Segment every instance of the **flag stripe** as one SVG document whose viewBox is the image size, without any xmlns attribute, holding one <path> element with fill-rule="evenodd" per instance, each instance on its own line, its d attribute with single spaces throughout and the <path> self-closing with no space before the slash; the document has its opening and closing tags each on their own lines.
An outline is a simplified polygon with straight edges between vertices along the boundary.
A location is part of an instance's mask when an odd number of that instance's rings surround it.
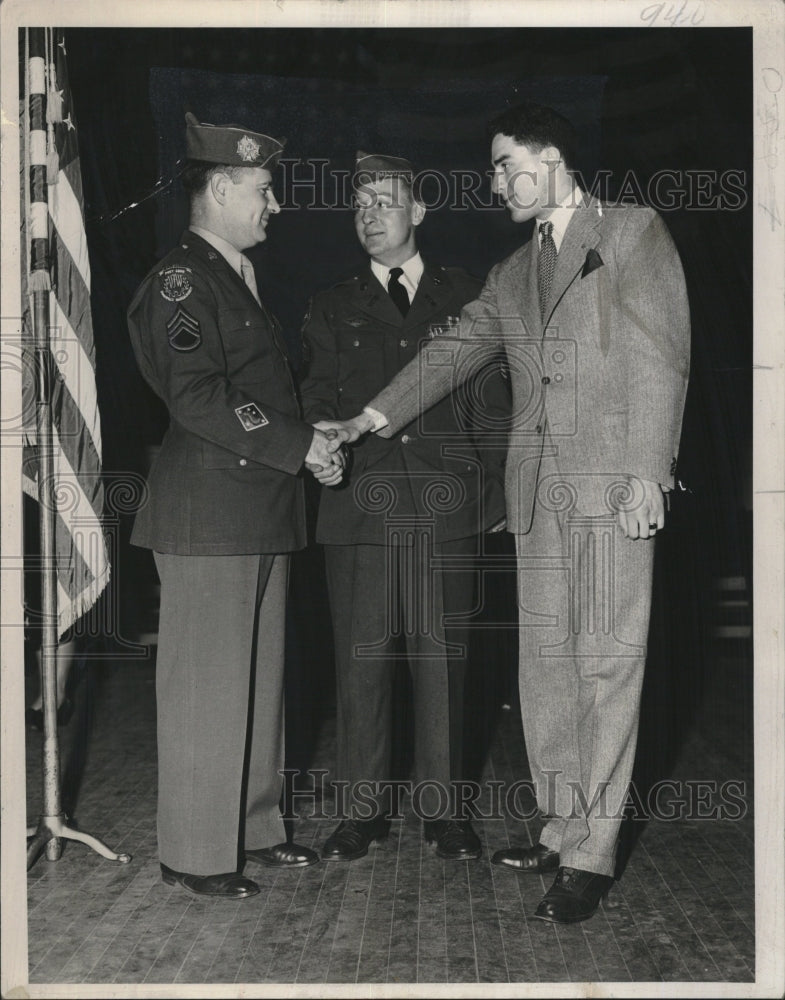
<svg viewBox="0 0 785 1000">
<path fill-rule="evenodd" d="M 30 161 L 33 166 L 45 166 L 46 162 L 46 133 L 42 130 L 36 130 L 30 132 L 30 144 L 29 148 Z"/>
<path fill-rule="evenodd" d="M 94 384 L 94 375 L 91 360 L 86 354 L 81 343 L 74 333 L 67 317 L 56 302 L 53 326 L 57 340 L 52 344 L 54 362 L 62 378 L 61 390 L 68 395 L 63 404 L 72 414 L 70 421 L 65 416 L 61 421 L 61 431 L 69 427 L 81 431 L 82 425 L 89 435 L 90 445 L 95 453 L 89 467 L 100 464 L 101 442 L 100 422 L 97 418 L 97 408 Z"/>
<path fill-rule="evenodd" d="M 64 246 L 79 274 L 79 278 L 85 287 L 89 289 L 90 279 L 90 272 L 85 230 L 82 224 L 80 206 L 72 190 L 64 171 L 61 169 L 57 184 L 49 187 L 49 208 L 58 238 Z"/>
<path fill-rule="evenodd" d="M 27 226 L 31 247 L 31 272 L 44 268 L 50 281 L 48 353 L 44 356 L 52 376 L 49 380 L 54 450 L 54 494 L 58 507 L 55 525 L 58 586 L 58 619 L 60 634 L 94 604 L 109 579 L 108 553 L 102 526 L 104 492 L 101 471 L 101 433 L 95 379 L 95 358 L 90 301 L 90 268 L 85 232 L 76 130 L 60 30 L 32 28 L 29 33 L 28 156 L 30 205 Z M 28 473 L 24 476 L 24 489 L 37 498 L 37 486 Z M 46 50 L 51 55 L 48 67 L 42 58 Z"/>
</svg>

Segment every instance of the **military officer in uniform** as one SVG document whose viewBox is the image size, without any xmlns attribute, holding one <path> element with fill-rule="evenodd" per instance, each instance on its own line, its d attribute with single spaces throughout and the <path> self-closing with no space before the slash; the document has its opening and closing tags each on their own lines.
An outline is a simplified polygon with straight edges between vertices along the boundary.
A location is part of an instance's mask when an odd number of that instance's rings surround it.
<svg viewBox="0 0 785 1000">
<path fill-rule="evenodd" d="M 467 442 L 468 400 L 446 399 L 420 422 L 412 421 L 390 440 L 368 435 L 354 450 L 349 478 L 341 487 L 322 491 L 316 537 L 324 546 L 335 643 L 338 729 L 338 778 L 350 782 L 345 817 L 327 840 L 321 856 L 328 861 L 348 861 L 366 854 L 370 844 L 386 837 L 391 801 L 382 788 L 391 776 L 391 693 L 395 660 L 405 655 L 411 672 L 414 707 L 414 811 L 423 818 L 425 836 L 441 858 L 468 860 L 481 856 L 480 842 L 467 817 L 455 811 L 454 781 L 461 777 L 463 682 L 466 660 L 466 629 L 443 628 L 442 616 L 470 612 L 475 592 L 471 560 L 478 548 L 478 536 L 503 518 L 502 470 L 505 442 L 482 455 L 474 442 Z M 315 297 L 303 330 L 308 369 L 301 390 L 306 419 L 313 422 L 350 417 L 412 359 L 433 332 L 479 293 L 481 283 L 461 270 L 422 261 L 415 238 L 426 211 L 412 189 L 412 164 L 398 157 L 357 153 L 355 229 L 370 262 L 360 273 Z M 509 410 L 509 394 L 497 368 L 487 364 L 482 388 L 490 429 L 502 430 Z"/>
<path fill-rule="evenodd" d="M 163 880 L 196 894 L 241 899 L 258 893 L 258 884 L 242 875 L 245 860 L 281 868 L 308 866 L 319 860 L 315 851 L 287 842 L 279 806 L 283 760 L 284 615 L 289 553 L 305 545 L 304 503 L 301 472 L 306 463 L 323 482 L 336 483 L 341 476 L 340 438 L 331 439 L 302 420 L 277 321 L 261 303 L 249 259 L 241 252 L 264 240 L 269 217 L 280 211 L 272 189 L 272 173 L 284 143 L 242 127 L 206 125 L 187 115 L 187 162 L 181 176 L 190 200 L 190 223 L 180 242 L 145 278 L 129 306 L 128 322 L 134 352 L 143 376 L 168 407 L 171 422 L 149 474 L 149 500 L 137 515 L 132 543 L 152 549 L 162 585 L 156 679 L 159 782 L 158 845 Z"/>
</svg>

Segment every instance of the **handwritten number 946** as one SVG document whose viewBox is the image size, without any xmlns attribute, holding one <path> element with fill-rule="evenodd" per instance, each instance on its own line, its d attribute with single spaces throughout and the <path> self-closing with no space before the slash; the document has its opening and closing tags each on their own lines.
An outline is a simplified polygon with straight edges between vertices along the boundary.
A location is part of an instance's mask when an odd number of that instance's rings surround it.
<svg viewBox="0 0 785 1000">
<path fill-rule="evenodd" d="M 641 11 L 640 18 L 651 26 L 657 23 L 667 23 L 673 26 L 684 25 L 698 26 L 704 19 L 705 15 L 704 3 L 691 4 L 684 0 L 680 5 L 662 2 L 649 4 Z"/>
</svg>

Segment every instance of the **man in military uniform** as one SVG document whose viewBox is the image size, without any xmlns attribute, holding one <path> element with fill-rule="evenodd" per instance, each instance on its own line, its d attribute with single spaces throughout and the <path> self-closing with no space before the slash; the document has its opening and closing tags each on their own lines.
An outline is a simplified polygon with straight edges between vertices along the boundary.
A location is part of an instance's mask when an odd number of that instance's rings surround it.
<svg viewBox="0 0 785 1000">
<path fill-rule="evenodd" d="M 353 452 L 350 480 L 341 488 L 322 491 L 316 537 L 324 546 L 335 642 L 338 727 L 338 777 L 350 782 L 346 816 L 324 845 L 324 860 L 348 861 L 366 854 L 370 844 L 386 837 L 389 800 L 382 787 L 391 780 L 391 696 L 394 665 L 404 647 L 411 673 L 414 705 L 414 810 L 425 820 L 425 837 L 441 858 L 466 860 L 480 857 L 481 845 L 467 818 L 455 810 L 454 781 L 461 776 L 463 692 L 467 631 L 442 626 L 444 616 L 471 613 L 475 580 L 470 561 L 478 548 L 478 535 L 502 519 L 501 461 L 505 450 L 504 438 L 486 466 L 475 444 L 467 440 L 468 400 L 447 399 L 438 405 L 420 422 L 414 421 L 389 440 L 369 435 Z M 316 421 L 350 418 L 412 358 L 433 331 L 478 294 L 482 283 L 460 270 L 422 262 L 415 235 L 426 209 L 412 190 L 413 166 L 399 157 L 357 154 L 355 229 L 370 262 L 361 273 L 314 298 L 303 332 L 309 367 L 301 389 L 306 420 Z M 510 407 L 506 387 L 495 365 L 487 365 L 483 382 L 487 427 L 502 431 Z"/>
<path fill-rule="evenodd" d="M 284 146 L 279 140 L 238 127 L 204 125 L 187 115 L 187 163 L 181 176 L 190 200 L 190 223 L 178 246 L 144 279 L 128 310 L 129 331 L 137 361 L 146 380 L 169 408 L 170 424 L 149 475 L 149 501 L 137 516 L 132 542 L 153 549 L 162 587 L 157 665 L 158 752 L 159 766 L 158 843 L 163 880 L 201 895 L 243 898 L 259 892 L 257 884 L 241 874 L 240 852 L 254 862 L 281 868 L 308 866 L 319 859 L 314 851 L 287 842 L 279 806 L 283 760 L 283 686 L 284 616 L 289 552 L 305 545 L 304 501 L 300 472 L 306 463 L 324 483 L 338 483 L 342 474 L 339 437 L 331 439 L 302 420 L 277 321 L 260 301 L 252 267 L 242 251 L 264 240 L 269 217 L 280 210 L 272 190 L 272 172 Z"/>
</svg>

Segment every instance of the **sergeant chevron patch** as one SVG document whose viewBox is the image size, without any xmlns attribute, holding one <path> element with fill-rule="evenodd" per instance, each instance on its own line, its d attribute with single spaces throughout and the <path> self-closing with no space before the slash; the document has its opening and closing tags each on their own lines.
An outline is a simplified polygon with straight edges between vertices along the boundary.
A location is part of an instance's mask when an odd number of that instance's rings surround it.
<svg viewBox="0 0 785 1000">
<path fill-rule="evenodd" d="M 183 306 L 178 306 L 176 311 L 166 324 L 169 343 L 174 350 L 181 352 L 189 352 L 199 347 L 202 341 L 199 322 Z"/>
</svg>

